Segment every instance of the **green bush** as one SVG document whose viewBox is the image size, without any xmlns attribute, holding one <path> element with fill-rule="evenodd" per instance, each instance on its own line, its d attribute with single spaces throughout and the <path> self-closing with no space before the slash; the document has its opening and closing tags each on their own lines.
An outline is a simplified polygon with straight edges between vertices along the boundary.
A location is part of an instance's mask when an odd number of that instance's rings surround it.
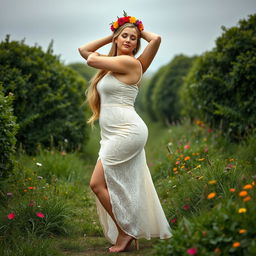
<svg viewBox="0 0 256 256">
<path fill-rule="evenodd" d="M 197 251 L 196 255 L 204 256 L 213 255 L 246 255 L 251 256 L 255 254 L 256 247 L 255 238 L 255 223 L 254 218 L 256 192 L 255 187 L 255 145 L 256 135 L 253 134 L 239 144 L 224 140 L 218 131 L 211 130 L 201 121 L 197 120 L 195 126 L 187 123 L 169 128 L 170 139 L 166 142 L 168 154 L 162 157 L 162 161 L 155 167 L 153 178 L 166 215 L 172 229 L 173 237 L 169 240 L 158 243 L 156 247 L 157 255 L 189 255 L 189 252 Z"/>
<path fill-rule="evenodd" d="M 166 70 L 167 66 L 163 66 L 155 73 L 147 84 L 146 90 L 144 92 L 144 98 L 145 106 L 144 108 L 146 109 L 147 113 L 149 116 L 153 121 L 157 121 L 158 119 L 158 117 L 153 108 L 153 95 L 154 89 L 156 86 L 157 82 L 163 75 Z"/>
<path fill-rule="evenodd" d="M 16 123 L 16 119 L 13 115 L 13 111 L 12 106 L 13 97 L 10 92 L 9 96 L 4 96 L 3 92 L 3 88 L 1 84 L 0 85 L 0 180 L 2 181 L 7 178 L 12 171 L 14 164 L 13 153 L 14 155 L 15 150 L 15 146 L 16 140 L 15 136 L 17 132 L 18 126 Z"/>
<path fill-rule="evenodd" d="M 14 110 L 14 114 L 20 127 L 17 137 L 17 146 L 22 146 L 27 153 L 34 154 L 39 143 L 45 147 L 54 146 L 58 147 L 65 146 L 65 150 L 70 151 L 76 149 L 80 149 L 82 144 L 86 142 L 88 135 L 86 122 L 88 110 L 84 104 L 84 92 L 86 88 L 86 82 L 78 73 L 70 68 L 64 66 L 60 61 L 58 57 L 53 55 L 52 44 L 45 53 L 39 46 L 28 47 L 23 41 L 10 41 L 7 35 L 6 40 L 0 43 L 0 81 L 3 85 L 5 96 L 10 92 L 14 94 L 15 98 L 13 104 Z"/>
<path fill-rule="evenodd" d="M 181 94 L 183 110 L 183 115 L 188 115 L 193 118 L 199 118 L 206 122 L 212 127 L 220 128 L 223 132 L 233 140 L 238 141 L 247 136 L 255 129 L 256 121 L 255 117 L 256 105 L 256 93 L 255 89 L 256 83 L 256 15 L 250 15 L 247 20 L 241 20 L 238 27 L 233 27 L 229 29 L 222 27 L 224 33 L 217 39 L 215 48 L 211 51 L 207 52 L 195 61 L 193 67 L 185 80 Z"/>
<path fill-rule="evenodd" d="M 212 210 L 211 213 L 203 212 L 199 217 L 195 217 L 190 220 L 184 217 L 179 223 L 177 229 L 173 232 L 173 236 L 169 242 L 163 242 L 158 244 L 155 248 L 157 252 L 156 255 L 167 256 L 194 255 L 207 256 L 224 255 L 253 256 L 256 252 L 256 244 L 255 240 L 256 230 L 256 225 L 252 218 L 256 209 L 254 202 L 244 202 L 240 197 L 238 201 L 230 200 L 225 200 L 216 205 Z M 195 254 L 188 253 L 188 250 L 194 250 Z M 255 191 L 251 190 L 250 194 L 255 196 Z"/>
<path fill-rule="evenodd" d="M 180 105 L 178 92 L 183 82 L 183 77 L 185 77 L 189 70 L 193 61 L 194 61 L 195 57 L 189 57 L 182 55 L 178 55 L 166 66 L 165 71 L 157 81 L 153 91 L 153 105 L 154 113 L 156 113 L 159 120 L 164 123 L 167 124 L 174 122 L 180 121 L 180 110 L 181 106 Z"/>
<path fill-rule="evenodd" d="M 95 74 L 97 70 L 96 69 L 91 67 L 84 63 L 72 63 L 67 66 L 73 69 L 79 73 L 86 81 L 90 81 L 91 79 Z"/>
</svg>

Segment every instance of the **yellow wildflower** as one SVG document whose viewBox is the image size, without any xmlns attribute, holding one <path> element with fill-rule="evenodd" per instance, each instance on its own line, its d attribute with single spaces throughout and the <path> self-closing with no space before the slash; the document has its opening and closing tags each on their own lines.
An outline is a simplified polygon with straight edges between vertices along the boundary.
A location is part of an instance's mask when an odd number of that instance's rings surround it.
<svg viewBox="0 0 256 256">
<path fill-rule="evenodd" d="M 247 209 L 245 208 L 239 208 L 238 212 L 241 213 L 246 213 L 247 211 Z"/>
<path fill-rule="evenodd" d="M 199 158 L 198 161 L 204 161 L 206 159 L 204 158 Z"/>
<path fill-rule="evenodd" d="M 218 182 L 215 180 L 212 180 L 208 181 L 208 184 L 216 184 Z"/>
<path fill-rule="evenodd" d="M 180 168 L 182 169 L 186 167 L 184 166 L 183 164 Z"/>
</svg>

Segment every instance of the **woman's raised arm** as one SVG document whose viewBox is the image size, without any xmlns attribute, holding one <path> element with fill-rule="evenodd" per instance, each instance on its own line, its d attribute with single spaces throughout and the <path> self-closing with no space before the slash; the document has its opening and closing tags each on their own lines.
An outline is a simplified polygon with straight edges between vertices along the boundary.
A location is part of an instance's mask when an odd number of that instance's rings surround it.
<svg viewBox="0 0 256 256">
<path fill-rule="evenodd" d="M 112 42 L 113 35 L 109 35 L 109 36 L 92 41 L 78 48 L 79 51 L 81 56 L 87 60 L 88 56 L 92 53 L 94 52 L 101 47 L 107 44 Z"/>
<path fill-rule="evenodd" d="M 145 72 L 148 68 L 153 60 L 157 52 L 161 42 L 161 37 L 155 33 L 143 31 L 141 33 L 141 37 L 150 43 L 146 46 L 146 47 L 143 52 L 138 58 L 138 59 L 141 63 L 143 68 L 143 72 Z"/>
</svg>

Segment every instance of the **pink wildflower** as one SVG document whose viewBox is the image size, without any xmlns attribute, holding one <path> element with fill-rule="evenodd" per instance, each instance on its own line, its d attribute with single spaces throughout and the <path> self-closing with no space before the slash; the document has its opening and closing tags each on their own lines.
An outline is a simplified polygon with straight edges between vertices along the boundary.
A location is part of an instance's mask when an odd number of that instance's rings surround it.
<svg viewBox="0 0 256 256">
<path fill-rule="evenodd" d="M 46 216 L 41 212 L 37 212 L 36 215 L 41 218 L 44 218 Z"/>
<path fill-rule="evenodd" d="M 197 253 L 197 249 L 195 248 L 189 248 L 186 252 L 188 253 L 186 254 L 192 255 L 196 255 Z"/>
<path fill-rule="evenodd" d="M 9 220 L 15 219 L 13 218 L 16 216 L 15 213 L 9 213 L 7 216 Z"/>
</svg>

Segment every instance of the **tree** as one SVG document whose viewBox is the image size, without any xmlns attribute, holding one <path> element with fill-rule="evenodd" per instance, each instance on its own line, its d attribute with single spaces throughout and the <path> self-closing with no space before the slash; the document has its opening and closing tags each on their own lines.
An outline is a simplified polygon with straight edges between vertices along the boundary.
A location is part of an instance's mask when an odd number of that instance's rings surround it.
<svg viewBox="0 0 256 256">
<path fill-rule="evenodd" d="M 12 103 L 13 99 L 13 96 L 10 92 L 10 94 L 6 96 L 4 96 L 3 92 L 3 88 L 1 84 L 0 85 L 0 180 L 3 181 L 3 179 L 8 178 L 9 175 L 14 167 L 13 158 L 15 151 L 15 146 L 16 140 L 15 136 L 17 132 L 18 126 L 16 123 L 16 119 L 13 115 Z"/>
<path fill-rule="evenodd" d="M 255 92 L 256 81 L 256 14 L 249 16 L 247 20 L 243 20 L 239 21 L 239 26 L 228 29 L 222 26 L 223 33 L 216 41 L 216 46 L 210 51 L 205 53 L 194 63 L 193 67 L 185 80 L 182 97 L 183 107 L 183 114 L 200 118 L 213 127 L 218 127 L 233 140 L 239 141 L 245 137 L 255 129 L 256 121 L 255 117 L 256 107 L 256 90 Z"/>
<path fill-rule="evenodd" d="M 60 61 L 58 57 L 52 54 L 52 43 L 46 52 L 42 51 L 41 47 L 37 46 L 30 47 L 24 44 L 24 40 L 20 42 L 16 41 L 11 41 L 8 35 L 4 41 L 0 43 L 0 82 L 3 86 L 4 94 L 8 95 L 10 92 L 14 94 L 15 99 L 13 102 L 14 114 L 17 118 L 17 122 L 20 128 L 16 136 L 18 147 L 22 146 L 27 153 L 33 154 L 39 144 L 46 147 L 52 146 L 63 147 L 68 151 L 78 149 L 86 142 L 87 134 L 86 116 L 88 112 L 86 106 L 81 104 L 84 102 L 84 92 L 86 88 L 86 82 L 79 74 L 70 68 L 64 66 Z"/>
<path fill-rule="evenodd" d="M 154 113 L 157 113 L 158 119 L 165 123 L 175 122 L 179 121 L 180 117 L 180 104 L 179 99 L 178 92 L 183 82 L 183 79 L 186 75 L 191 67 L 193 61 L 194 61 L 195 57 L 188 57 L 183 55 L 179 55 L 174 57 L 174 59 L 167 65 L 163 74 L 157 82 L 153 92 L 153 105 Z"/>
</svg>

